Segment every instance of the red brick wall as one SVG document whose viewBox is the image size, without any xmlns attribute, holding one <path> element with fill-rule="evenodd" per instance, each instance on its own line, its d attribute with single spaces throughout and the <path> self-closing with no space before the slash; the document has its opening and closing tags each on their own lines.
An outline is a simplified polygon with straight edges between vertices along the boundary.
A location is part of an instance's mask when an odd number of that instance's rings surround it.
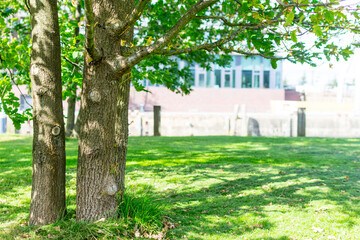
<svg viewBox="0 0 360 240">
<path fill-rule="evenodd" d="M 285 90 L 285 100 L 288 101 L 300 101 L 300 93 L 294 90 Z"/>
</svg>

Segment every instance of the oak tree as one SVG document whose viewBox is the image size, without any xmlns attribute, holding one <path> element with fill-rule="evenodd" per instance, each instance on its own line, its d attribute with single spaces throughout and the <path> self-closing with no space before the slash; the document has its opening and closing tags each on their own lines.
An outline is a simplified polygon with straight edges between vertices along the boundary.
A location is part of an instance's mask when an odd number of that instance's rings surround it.
<svg viewBox="0 0 360 240">
<path fill-rule="evenodd" d="M 206 68 L 210 67 L 209 63 L 214 62 L 220 65 L 226 65 L 229 61 L 229 54 L 236 53 L 248 56 L 261 56 L 270 59 L 274 68 L 278 60 L 282 59 L 314 65 L 314 59 L 325 57 L 339 59 L 342 55 L 346 60 L 352 52 L 352 46 L 340 46 L 334 41 L 337 37 L 358 32 L 358 7 L 336 0 L 324 1 L 316 0 L 226 0 L 156 0 L 85 0 L 81 2 L 64 0 L 59 2 L 63 70 L 63 79 L 64 97 L 76 98 L 76 86 L 82 84 L 77 183 L 77 219 L 82 220 L 88 219 L 92 220 L 116 214 L 117 199 L 122 194 L 124 187 L 125 166 L 128 136 L 128 111 L 130 83 L 138 90 L 145 90 L 141 80 L 146 79 L 165 86 L 171 90 L 180 93 L 189 93 L 192 77 L 189 67 L 179 68 L 179 60 L 185 60 L 191 64 L 195 62 Z M 54 77 L 36 81 L 32 86 L 33 96 L 59 106 L 58 98 L 59 87 L 58 74 L 59 70 L 58 63 L 54 63 Z M 38 129 L 44 129 L 50 134 L 52 129 L 59 124 L 62 135 L 63 126 L 57 117 L 62 111 L 58 106 L 51 110 L 41 105 L 34 106 L 34 120 L 40 111 L 56 118 L 48 122 L 39 122 Z M 14 111 L 8 111 L 9 115 L 15 116 L 17 104 L 8 87 L 1 95 L 3 108 L 11 106 Z M 45 9 L 46 4 L 36 5 L 37 2 L 49 2 L 47 1 L 30 1 L 32 12 L 45 11 L 52 16 L 51 25 L 55 22 L 54 8 Z M 19 71 L 26 68 L 25 64 L 9 65 L 9 58 L 1 51 L 1 68 Z M 47 45 L 53 47 L 58 38 L 54 37 L 39 44 L 33 39 L 34 52 Z M 74 15 L 80 4 L 85 8 L 86 25 Z M 41 95 L 36 84 L 44 85 L 48 79 L 55 83 L 48 86 L 55 87 Z M 11 75 L 4 72 L 1 84 L 9 84 Z M 34 152 L 48 152 L 41 145 L 34 145 Z M 86 36 L 75 29 L 82 25 L 86 29 Z M 21 50 L 13 46 L 5 51 L 15 53 Z M 50 135 L 42 141 L 46 147 L 47 140 L 55 137 Z M 49 92 L 54 92 L 53 98 L 46 98 Z M 12 119 L 21 119 L 19 114 Z M 60 51 L 57 46 L 54 51 Z"/>
<path fill-rule="evenodd" d="M 324 2 L 316 0 L 293 1 L 245 0 L 191 0 L 187 1 L 179 0 L 172 1 L 164 0 L 153 1 L 143 0 L 134 1 L 130 0 L 85 0 L 86 32 L 83 84 L 81 99 L 81 109 L 82 115 L 80 127 L 77 190 L 77 219 L 94 219 L 115 214 L 117 205 L 116 194 L 121 194 L 124 185 L 125 163 L 128 138 L 128 124 L 127 117 L 128 111 L 130 80 L 139 89 L 144 88 L 137 80 L 146 79 L 163 84 L 174 91 L 187 92 L 191 81 L 189 68 L 179 69 L 177 59 L 185 59 L 190 62 L 199 62 L 206 68 L 211 61 L 221 61 L 217 54 L 237 53 L 249 56 L 257 55 L 272 59 L 272 65 L 276 68 L 276 60 L 283 59 L 312 64 L 314 58 L 319 58 L 323 55 L 347 58 L 352 53 L 351 46 L 340 47 L 334 44 L 332 37 L 346 32 L 357 31 L 356 26 L 358 18 L 357 8 L 342 5 L 339 1 Z M 303 39 L 302 35 L 310 35 L 312 40 L 310 44 Z"/>
</svg>

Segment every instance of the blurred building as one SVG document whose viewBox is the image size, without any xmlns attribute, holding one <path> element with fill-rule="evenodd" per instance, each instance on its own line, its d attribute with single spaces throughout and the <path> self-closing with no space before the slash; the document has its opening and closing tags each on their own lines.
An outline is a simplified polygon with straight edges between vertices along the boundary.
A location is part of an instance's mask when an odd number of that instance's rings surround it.
<svg viewBox="0 0 360 240">
<path fill-rule="evenodd" d="M 191 122 L 205 121 L 203 125 L 211 121 L 211 114 L 215 114 L 217 125 L 220 120 L 221 129 L 228 129 L 228 120 L 226 120 L 226 124 L 222 127 L 223 118 L 234 114 L 234 106 L 241 106 L 242 111 L 249 113 L 271 113 L 273 106 L 273 102 L 282 102 L 288 100 L 299 101 L 299 93 L 293 90 L 285 90 L 283 86 L 282 75 L 282 62 L 279 60 L 277 69 L 273 69 L 269 60 L 258 56 L 245 58 L 239 55 L 233 55 L 231 63 L 226 67 L 221 67 L 215 64 L 211 64 L 211 70 L 202 69 L 198 64 L 189 65 L 186 61 L 179 61 L 179 68 L 187 66 L 189 67 L 194 79 L 191 93 L 187 95 L 176 94 L 172 92 L 165 87 L 151 84 L 149 80 L 143 80 L 143 84 L 149 92 L 138 92 L 132 87 L 131 87 L 129 108 L 130 112 L 130 122 L 133 121 L 133 117 L 139 113 L 147 113 L 151 115 L 154 105 L 160 105 L 162 113 L 189 114 L 194 114 L 194 118 Z M 0 133 L 6 132 L 28 134 L 32 134 L 32 123 L 30 121 L 23 125 L 21 130 L 17 131 L 12 127 L 11 120 L 6 118 L 3 112 L 0 116 Z M 13 91 L 20 100 L 20 110 L 24 110 L 30 107 L 32 103 L 32 99 L 25 86 L 20 86 L 20 90 L 14 87 Z M 223 130 L 215 130 L 219 127 L 207 127 L 202 134 L 223 134 Z M 193 125 L 188 120 L 178 120 L 180 125 Z M 174 125 L 171 135 L 181 135 L 185 134 L 176 130 Z M 67 104 L 64 100 L 64 116 L 67 112 Z M 76 105 L 76 115 L 79 109 L 79 104 Z M 150 126 L 149 121 L 144 121 L 144 124 Z M 175 117 L 171 115 L 170 119 Z"/>
<path fill-rule="evenodd" d="M 211 70 L 202 69 L 199 64 L 190 65 L 185 61 L 180 61 L 179 65 L 180 69 L 188 65 L 193 76 L 192 91 L 190 95 L 184 96 L 171 92 L 161 85 L 153 84 L 148 80 L 143 80 L 142 83 L 149 92 L 137 92 L 131 88 L 129 110 L 152 111 L 154 105 L 158 105 L 162 106 L 162 111 L 171 112 L 232 112 L 235 104 L 246 104 L 248 111 L 255 112 L 267 112 L 271 110 L 271 106 L 270 102 L 274 100 L 286 100 L 286 96 L 290 96 L 292 94 L 287 94 L 283 87 L 282 74 L 282 61 L 278 61 L 278 67 L 273 69 L 269 59 L 265 59 L 259 56 L 251 57 L 246 57 L 238 55 L 232 55 L 232 62 L 226 67 L 221 67 L 215 64 L 211 64 Z M 299 100 L 294 93 L 291 99 Z"/>
</svg>

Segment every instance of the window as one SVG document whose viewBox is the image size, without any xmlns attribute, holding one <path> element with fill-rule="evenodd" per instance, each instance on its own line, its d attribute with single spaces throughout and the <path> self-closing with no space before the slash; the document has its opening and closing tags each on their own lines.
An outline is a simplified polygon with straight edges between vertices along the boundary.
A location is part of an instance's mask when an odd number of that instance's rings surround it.
<svg viewBox="0 0 360 240">
<path fill-rule="evenodd" d="M 185 65 L 183 66 L 188 67 L 189 67 L 190 74 L 190 78 L 192 79 L 189 80 L 189 84 L 192 86 L 195 86 L 195 63 L 193 62 L 189 62 L 185 61 Z"/>
<path fill-rule="evenodd" d="M 264 71 L 264 78 L 263 87 L 265 88 L 269 88 L 270 86 L 270 71 Z"/>
<path fill-rule="evenodd" d="M 200 73 L 199 75 L 199 79 L 198 86 L 201 87 L 205 87 L 205 74 L 204 73 Z"/>
<path fill-rule="evenodd" d="M 0 133 L 6 133 L 6 124 L 7 118 L 0 118 Z"/>
<path fill-rule="evenodd" d="M 242 88 L 252 88 L 252 71 L 248 70 L 243 70 L 242 73 Z"/>
<path fill-rule="evenodd" d="M 189 83 L 190 83 L 191 86 L 194 86 L 195 84 L 195 68 L 190 68 L 191 79 Z"/>
<path fill-rule="evenodd" d="M 255 71 L 254 74 L 254 82 L 253 87 L 255 88 L 259 88 L 260 86 L 260 71 Z"/>
<path fill-rule="evenodd" d="M 225 77 L 224 87 L 229 87 L 227 88 L 231 87 L 231 74 L 230 70 L 225 70 L 225 75 L 224 79 Z"/>
<path fill-rule="evenodd" d="M 241 64 L 241 56 L 235 56 L 235 64 L 236 66 L 240 66 Z"/>
<path fill-rule="evenodd" d="M 234 68 L 232 71 L 233 75 L 232 73 L 232 87 L 235 88 L 236 86 L 236 72 Z"/>
<path fill-rule="evenodd" d="M 206 87 L 211 87 L 211 76 L 212 72 L 211 71 L 207 71 L 207 74 Z"/>
<path fill-rule="evenodd" d="M 280 87 L 281 89 L 281 79 L 280 72 L 276 72 L 275 77 L 275 87 L 279 89 Z"/>
<path fill-rule="evenodd" d="M 215 72 L 215 87 L 221 87 L 221 71 L 220 69 L 216 69 Z"/>
</svg>

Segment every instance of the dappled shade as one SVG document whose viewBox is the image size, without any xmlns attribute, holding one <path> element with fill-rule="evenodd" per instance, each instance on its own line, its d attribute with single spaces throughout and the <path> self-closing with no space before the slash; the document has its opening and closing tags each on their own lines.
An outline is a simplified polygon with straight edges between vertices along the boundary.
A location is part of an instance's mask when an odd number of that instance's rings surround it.
<svg viewBox="0 0 360 240">
<path fill-rule="evenodd" d="M 127 185 L 140 192 L 146 192 L 165 208 L 167 216 L 177 224 L 177 228 L 169 231 L 167 236 L 177 239 L 185 236 L 189 239 L 280 239 L 325 238 L 333 236 L 349 239 L 359 236 L 360 232 L 359 191 L 360 139 L 291 138 L 229 137 L 135 137 L 129 139 L 129 146 L 126 181 Z M 1 136 L 0 141 L 0 163 L 1 167 L 0 198 L 0 228 L 5 228 L 5 234 L 12 230 L 15 235 L 20 231 L 31 231 L 19 224 L 26 224 L 30 198 L 31 174 L 31 139 L 27 137 L 17 137 Z M 68 140 L 67 145 L 67 203 L 68 209 L 73 219 L 75 206 L 76 140 Z"/>
</svg>

